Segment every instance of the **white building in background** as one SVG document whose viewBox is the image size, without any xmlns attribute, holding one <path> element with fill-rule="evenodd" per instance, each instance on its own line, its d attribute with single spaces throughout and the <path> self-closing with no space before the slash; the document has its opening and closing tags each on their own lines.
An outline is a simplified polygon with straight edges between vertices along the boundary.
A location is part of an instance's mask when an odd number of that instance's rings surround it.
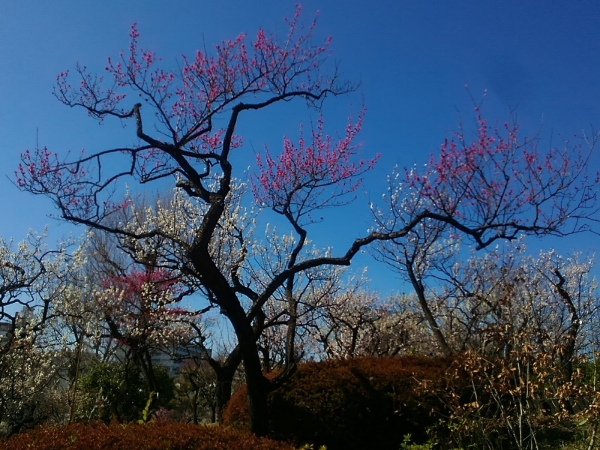
<svg viewBox="0 0 600 450">
<path fill-rule="evenodd" d="M 12 334 L 13 327 L 12 323 L 6 322 L 0 322 L 0 346 L 6 344 L 9 340 Z"/>
<path fill-rule="evenodd" d="M 16 327 L 19 327 L 27 323 L 26 322 L 33 318 L 34 309 L 28 306 L 23 306 L 21 312 L 17 313 L 15 317 Z M 10 339 L 13 333 L 13 322 L 0 322 L 0 346 L 6 344 Z"/>
<path fill-rule="evenodd" d="M 153 352 L 152 357 L 152 364 L 163 366 L 168 369 L 170 375 L 174 377 L 178 376 L 181 372 L 181 370 L 188 361 L 205 359 L 211 356 L 211 350 L 201 345 L 197 345 L 193 346 L 180 346 L 174 349 L 164 351 L 160 350 Z"/>
<path fill-rule="evenodd" d="M 151 356 L 153 365 L 159 365 L 165 367 L 168 371 L 170 376 L 177 377 L 186 364 L 190 361 L 208 359 L 212 353 L 210 349 L 206 349 L 203 345 L 180 346 L 161 350 L 157 349 L 153 351 Z M 119 361 L 124 361 L 128 352 L 126 345 L 121 345 L 114 351 L 114 357 Z"/>
</svg>

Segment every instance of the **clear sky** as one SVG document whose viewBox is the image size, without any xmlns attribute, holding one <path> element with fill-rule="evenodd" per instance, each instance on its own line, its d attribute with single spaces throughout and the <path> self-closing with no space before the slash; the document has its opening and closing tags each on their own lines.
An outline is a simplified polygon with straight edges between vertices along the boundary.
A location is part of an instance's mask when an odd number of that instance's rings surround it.
<svg viewBox="0 0 600 450">
<path fill-rule="evenodd" d="M 332 0 L 304 2 L 304 19 L 309 22 L 320 9 L 318 35 L 333 35 L 333 54 L 346 78 L 361 84 L 355 93 L 330 101 L 325 108 L 327 123 L 342 129 L 349 114 L 356 114 L 364 101 L 368 111 L 362 136 L 365 155 L 383 154 L 377 168 L 369 176 L 356 204 L 347 210 L 331 212 L 324 223 L 314 226 L 318 243 L 341 251 L 369 227 L 368 200 L 382 195 L 385 177 L 393 165 L 423 164 L 453 130 L 460 118 L 471 119 L 472 102 L 464 87 L 468 83 L 471 95 L 479 100 L 487 88 L 484 110 L 486 117 L 504 122 L 511 111 L 517 115 L 523 135 L 541 134 L 560 146 L 561 139 L 600 125 L 600 2 L 588 0 L 545 1 L 417 0 Z M 90 152 L 133 141 L 133 127 L 123 129 L 117 121 L 100 126 L 80 110 L 66 108 L 51 95 L 56 75 L 79 62 L 101 72 L 108 58 L 127 48 L 130 25 L 138 21 L 142 47 L 154 49 L 165 62 L 176 64 L 179 56 L 236 36 L 243 31 L 252 36 L 259 26 L 284 34 L 286 30 L 282 18 L 294 14 L 294 2 L 279 0 L 176 0 L 169 2 L 154 0 L 3 0 L 0 16 L 0 176 L 0 237 L 23 240 L 29 228 L 41 230 L 49 223 L 53 237 L 79 231 L 47 217 L 54 211 L 50 200 L 22 193 L 12 184 L 20 153 L 38 143 L 60 153 L 85 148 Z M 284 134 L 294 134 L 299 123 L 315 117 L 298 103 L 244 122 L 239 132 L 248 134 L 243 151 L 249 163 L 266 142 L 275 151 Z M 536 248 L 558 246 L 563 253 L 600 250 L 600 237 L 586 234 L 563 241 L 542 241 L 532 244 Z M 380 284 L 389 275 L 376 268 L 369 275 Z M 358 265 L 371 264 L 365 256 L 358 259 Z M 600 168 L 600 157 L 596 154 L 592 162 Z"/>
</svg>

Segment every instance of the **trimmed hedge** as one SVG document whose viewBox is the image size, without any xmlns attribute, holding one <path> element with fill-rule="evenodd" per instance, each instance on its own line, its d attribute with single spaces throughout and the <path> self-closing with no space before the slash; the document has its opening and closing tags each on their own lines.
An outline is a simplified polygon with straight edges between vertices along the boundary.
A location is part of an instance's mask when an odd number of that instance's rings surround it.
<svg viewBox="0 0 600 450">
<path fill-rule="evenodd" d="M 302 364 L 291 378 L 269 395 L 270 425 L 270 435 L 274 438 L 293 442 L 297 445 L 308 443 L 327 446 L 328 450 L 377 448 L 398 450 L 405 434 L 411 434 L 413 442 L 422 443 L 427 440 L 426 429 L 438 423 L 440 418 L 446 415 L 441 399 L 446 387 L 446 374 L 452 363 L 450 359 L 408 356 L 400 358 L 363 358 Z M 240 428 L 248 428 L 247 391 L 243 388 L 234 394 L 224 414 L 225 423 Z"/>
<path fill-rule="evenodd" d="M 95 422 L 87 425 L 79 423 L 55 427 L 40 427 L 25 433 L 14 435 L 7 440 L 0 441 L 0 450 L 168 450 L 291 450 L 295 448 L 288 444 L 254 436 L 249 433 L 217 426 L 203 426 L 170 422 L 158 422 L 146 424 L 131 424 L 123 425 L 115 423 L 108 425 L 101 422 Z"/>
</svg>

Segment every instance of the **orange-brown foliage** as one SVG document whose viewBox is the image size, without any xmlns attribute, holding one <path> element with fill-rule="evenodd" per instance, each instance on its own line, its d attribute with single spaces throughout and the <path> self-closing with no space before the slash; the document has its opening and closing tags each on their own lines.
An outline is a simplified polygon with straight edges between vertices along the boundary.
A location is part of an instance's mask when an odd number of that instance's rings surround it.
<svg viewBox="0 0 600 450">
<path fill-rule="evenodd" d="M 15 435 L 5 441 L 0 441 L 0 450 L 148 450 L 294 450 L 291 445 L 264 438 L 258 438 L 246 432 L 214 426 L 204 426 L 167 422 L 160 422 L 145 424 L 133 424 L 123 425 L 114 423 L 109 426 L 99 422 L 88 424 L 74 424 L 56 427 L 41 427 L 25 433 Z"/>
<path fill-rule="evenodd" d="M 445 387 L 445 375 L 452 362 L 447 359 L 408 356 L 400 358 L 363 358 L 302 364 L 290 379 L 270 395 L 269 402 L 271 434 L 274 438 L 289 440 L 299 444 L 308 442 L 320 445 L 325 444 L 329 450 L 374 448 L 381 449 L 398 449 L 404 435 L 410 433 L 416 441 L 424 441 L 426 437 L 425 428 L 436 423 L 442 413 L 443 406 L 440 399 Z M 233 397 L 225 412 L 225 423 L 240 427 L 247 427 L 248 421 L 246 392 L 242 388 Z"/>
</svg>

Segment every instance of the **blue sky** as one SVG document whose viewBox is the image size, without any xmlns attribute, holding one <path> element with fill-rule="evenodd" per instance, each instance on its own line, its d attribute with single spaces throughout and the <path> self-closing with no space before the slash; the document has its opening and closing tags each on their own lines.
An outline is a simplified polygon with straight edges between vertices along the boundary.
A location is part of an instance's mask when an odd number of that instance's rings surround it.
<svg viewBox="0 0 600 450">
<path fill-rule="evenodd" d="M 339 252 L 369 227 L 368 199 L 380 197 L 389 168 L 424 163 L 452 131 L 460 118 L 471 119 L 472 101 L 463 86 L 469 85 L 471 95 L 478 101 L 487 88 L 484 111 L 488 119 L 505 121 L 511 111 L 517 116 L 524 135 L 540 133 L 558 146 L 563 138 L 600 125 L 600 3 L 595 1 L 484 1 L 332 0 L 304 2 L 304 17 L 307 22 L 320 10 L 318 36 L 333 35 L 333 55 L 346 79 L 361 82 L 358 91 L 327 103 L 325 111 L 328 126 L 343 128 L 348 114 L 357 113 L 364 101 L 368 111 L 361 139 L 366 157 L 381 151 L 379 166 L 367 177 L 364 192 L 350 209 L 329 212 L 325 222 L 311 229 L 318 245 L 333 245 Z M 51 201 L 20 192 L 11 182 L 22 151 L 36 146 L 36 136 L 53 151 L 98 150 L 133 140 L 133 129 L 110 122 L 100 126 L 81 111 L 64 107 L 51 94 L 56 75 L 80 62 L 101 72 L 109 55 L 115 56 L 127 47 L 130 24 L 138 21 L 142 46 L 156 50 L 165 62 L 176 64 L 180 56 L 243 32 L 253 35 L 259 26 L 283 34 L 286 30 L 282 18 L 293 14 L 294 2 L 278 0 L 167 1 L 4 0 L 0 20 L 0 171 L 0 211 L 0 237 L 22 240 L 30 227 L 39 231 L 49 224 L 53 238 L 78 230 L 47 217 L 54 212 Z M 266 142 L 275 151 L 285 135 L 297 132 L 298 124 L 316 117 L 298 102 L 243 122 L 240 131 L 247 135 L 240 166 L 244 169 Z M 563 240 L 531 242 L 532 248 L 558 247 L 563 253 L 600 250 L 600 237 L 587 234 Z M 384 269 L 376 268 L 369 273 L 378 285 L 393 285 Z M 372 263 L 364 255 L 356 261 L 358 266 Z M 596 153 L 592 162 L 600 168 L 600 157 Z"/>
</svg>

